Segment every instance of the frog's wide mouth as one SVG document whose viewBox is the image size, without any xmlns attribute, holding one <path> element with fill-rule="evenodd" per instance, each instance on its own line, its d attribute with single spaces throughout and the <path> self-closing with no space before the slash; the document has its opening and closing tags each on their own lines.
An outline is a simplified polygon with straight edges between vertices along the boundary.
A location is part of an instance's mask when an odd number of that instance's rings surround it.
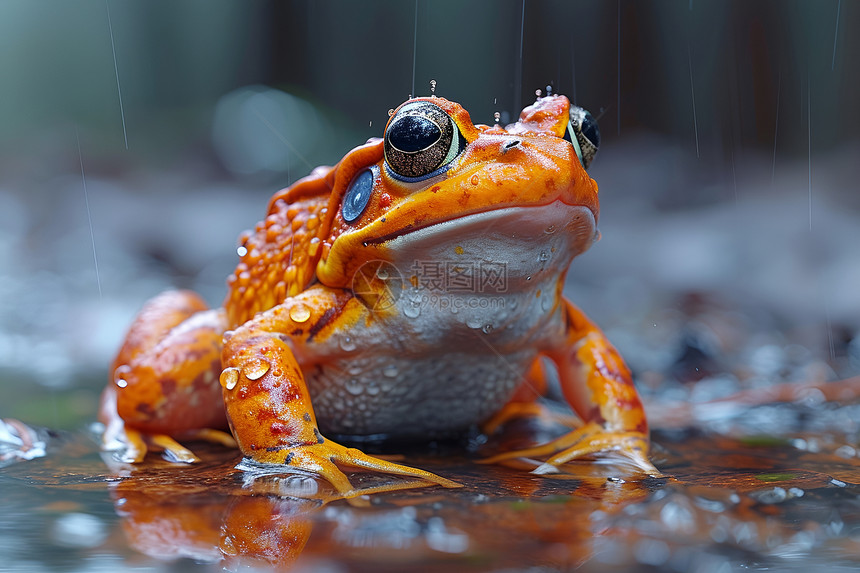
<svg viewBox="0 0 860 573">
<path fill-rule="evenodd" d="M 597 238 L 596 223 L 592 211 L 583 206 L 572 206 L 558 200 L 545 205 L 508 207 L 484 211 L 446 220 L 433 222 L 418 228 L 407 229 L 378 238 L 373 243 L 384 248 L 390 260 L 409 264 L 422 261 L 452 261 L 505 263 L 513 273 L 526 275 L 539 270 L 566 267 L 572 258 L 588 249 Z"/>
</svg>

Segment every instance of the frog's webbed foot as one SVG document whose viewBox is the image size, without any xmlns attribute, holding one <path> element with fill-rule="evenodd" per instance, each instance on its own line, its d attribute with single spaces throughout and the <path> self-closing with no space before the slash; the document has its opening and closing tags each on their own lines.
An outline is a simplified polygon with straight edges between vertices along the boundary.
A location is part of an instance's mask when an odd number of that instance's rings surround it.
<svg viewBox="0 0 860 573">
<path fill-rule="evenodd" d="M 296 446 L 279 451 L 272 460 L 266 459 L 266 463 L 275 463 L 316 474 L 328 481 L 342 497 L 349 499 L 366 493 L 366 489 L 354 488 L 348 478 L 338 466 L 347 466 L 424 480 L 427 485 L 437 484 L 449 488 L 463 487 L 457 483 L 427 471 L 398 464 L 368 455 L 356 448 L 348 448 L 330 440 L 320 437 L 320 443 Z M 373 491 L 382 491 L 402 489 L 401 484 L 394 484 L 377 488 Z M 413 485 L 409 487 L 420 487 L 420 485 Z"/>
<path fill-rule="evenodd" d="M 547 459 L 532 472 L 536 474 L 556 473 L 559 466 L 570 461 L 594 455 L 613 452 L 621 456 L 639 470 L 654 477 L 663 476 L 648 459 L 649 439 L 643 433 L 635 431 L 609 431 L 593 421 L 545 444 L 529 448 L 507 452 L 481 460 L 482 463 L 495 463 L 516 458 L 545 458 Z"/>
</svg>

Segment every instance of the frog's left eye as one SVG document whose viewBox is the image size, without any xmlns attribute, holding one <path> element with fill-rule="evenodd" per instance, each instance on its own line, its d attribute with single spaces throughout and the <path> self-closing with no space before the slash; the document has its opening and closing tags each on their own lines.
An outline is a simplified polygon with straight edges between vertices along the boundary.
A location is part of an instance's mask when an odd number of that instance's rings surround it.
<svg viewBox="0 0 860 573">
<path fill-rule="evenodd" d="M 587 169 L 597 152 L 600 144 L 600 136 L 597 121 L 587 110 L 571 104 L 570 108 L 568 128 L 564 138 L 572 143 L 583 167 Z"/>
<path fill-rule="evenodd" d="M 384 133 L 384 151 L 387 169 L 396 178 L 407 182 L 420 181 L 438 175 L 447 170 L 464 146 L 465 142 L 456 125 L 448 114 L 434 104 L 427 101 L 419 101 L 403 105 L 390 120 Z"/>
<path fill-rule="evenodd" d="M 365 209 L 369 201 L 373 187 L 375 177 L 375 173 L 372 167 L 361 171 L 351 181 L 344 197 L 341 213 L 344 220 L 350 223 L 358 219 Z"/>
</svg>

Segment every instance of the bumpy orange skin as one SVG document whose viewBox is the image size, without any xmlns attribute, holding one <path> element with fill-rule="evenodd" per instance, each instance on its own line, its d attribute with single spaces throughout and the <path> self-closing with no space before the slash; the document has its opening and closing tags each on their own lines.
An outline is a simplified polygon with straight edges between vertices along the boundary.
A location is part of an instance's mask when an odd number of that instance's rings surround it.
<svg viewBox="0 0 860 573">
<path fill-rule="evenodd" d="M 256 462 L 284 464 L 320 473 L 347 497 L 353 489 L 334 464 L 345 464 L 419 477 L 447 486 L 456 485 L 430 473 L 378 460 L 325 439 L 320 433 L 303 369 L 324 364 L 325 357 L 306 358 L 333 338 L 358 329 L 379 333 L 395 311 L 368 311 L 375 296 L 383 296 L 381 285 L 371 284 L 371 294 L 351 291 L 356 271 L 369 262 L 395 260 L 392 239 L 445 222 L 508 208 L 527 208 L 561 204 L 577 207 L 597 219 L 599 208 L 597 186 L 581 166 L 572 146 L 561 139 L 568 125 L 569 100 L 552 95 L 524 109 L 518 122 L 507 127 L 475 125 L 461 105 L 436 97 L 409 101 L 430 101 L 450 116 L 467 144 L 450 169 L 424 185 L 407 184 L 387 175 L 382 139 L 374 139 L 348 153 L 333 169 L 324 167 L 271 197 L 265 219 L 240 236 L 240 261 L 228 281 L 228 293 L 220 310 L 209 310 L 192 292 L 167 293 L 151 301 L 136 319 L 112 366 L 112 376 L 103 398 L 102 419 L 109 424 L 111 439 L 125 440 L 136 447 L 135 460 L 142 458 L 148 440 L 171 451 L 170 439 L 190 430 L 224 426 L 224 408 L 242 453 Z M 567 436 L 530 452 L 512 452 L 503 456 L 550 455 L 549 465 L 608 450 L 619 451 L 646 472 L 657 473 L 647 460 L 647 420 L 625 364 L 597 327 L 561 296 L 565 268 L 554 283 L 553 321 L 565 334 L 551 346 L 535 349 L 557 364 L 564 394 L 585 425 Z M 357 220 L 346 222 L 340 210 L 346 193 L 357 173 L 374 165 L 376 174 L 369 202 Z M 589 235 L 574 243 L 577 254 L 587 248 L 595 238 Z M 524 399 L 523 391 L 513 394 L 514 401 Z"/>
</svg>

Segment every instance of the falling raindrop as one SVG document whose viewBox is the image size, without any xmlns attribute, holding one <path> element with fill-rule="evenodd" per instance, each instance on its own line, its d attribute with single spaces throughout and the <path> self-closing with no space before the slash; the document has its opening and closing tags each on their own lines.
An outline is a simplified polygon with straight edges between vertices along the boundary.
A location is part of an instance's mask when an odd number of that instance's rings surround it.
<svg viewBox="0 0 860 573">
<path fill-rule="evenodd" d="M 390 108 L 387 113 L 389 117 L 393 115 L 395 110 Z"/>
<path fill-rule="evenodd" d="M 435 91 L 437 83 L 435 79 L 431 79 L 430 81 L 431 93 L 432 96 L 435 96 Z"/>
<path fill-rule="evenodd" d="M 500 121 L 500 119 L 501 115 L 500 112 L 496 111 L 495 113 L 494 111 L 494 121 L 497 125 Z"/>
<path fill-rule="evenodd" d="M 547 85 L 545 89 L 546 89 L 546 93 L 547 97 L 548 97 L 552 95 L 552 87 L 551 85 Z"/>
<path fill-rule="evenodd" d="M 535 90 L 535 94 L 536 98 L 540 98 L 542 94 L 542 92 L 540 89 L 536 89 L 538 90 Z"/>
</svg>

